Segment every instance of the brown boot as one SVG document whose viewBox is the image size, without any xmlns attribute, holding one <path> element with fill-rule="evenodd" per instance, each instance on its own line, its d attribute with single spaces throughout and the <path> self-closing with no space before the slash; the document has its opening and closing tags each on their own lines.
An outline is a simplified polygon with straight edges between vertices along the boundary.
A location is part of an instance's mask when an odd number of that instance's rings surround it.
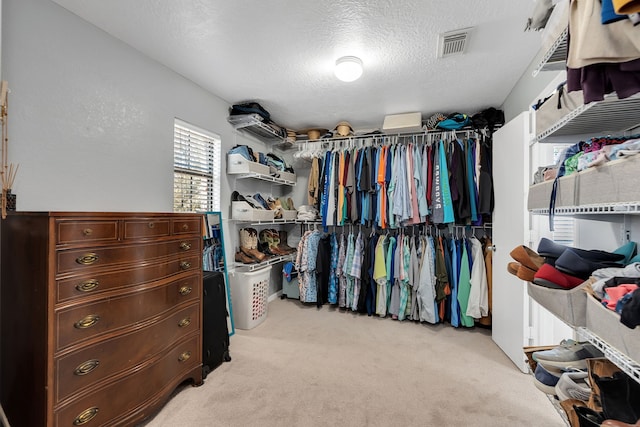
<svg viewBox="0 0 640 427">
<path fill-rule="evenodd" d="M 274 236 L 274 239 L 277 239 L 278 245 L 278 249 L 283 252 L 287 254 L 289 254 L 295 252 L 295 249 L 294 249 L 288 245 L 287 244 L 287 232 L 285 231 L 271 230 Z"/>
<path fill-rule="evenodd" d="M 268 251 L 277 256 L 281 256 L 286 254 L 278 248 L 277 244 L 274 240 L 272 230 L 267 229 L 263 229 L 260 233 L 260 242 L 268 247 Z"/>
<path fill-rule="evenodd" d="M 252 264 L 256 263 L 256 260 L 242 252 L 243 251 L 237 251 L 235 255 L 235 260 L 236 262 L 240 262 L 246 264 Z"/>
<path fill-rule="evenodd" d="M 240 236 L 240 250 L 246 255 L 254 259 L 259 262 L 262 262 L 265 258 L 265 254 L 261 253 L 257 248 L 257 231 L 252 228 L 245 228 L 239 230 Z"/>
</svg>

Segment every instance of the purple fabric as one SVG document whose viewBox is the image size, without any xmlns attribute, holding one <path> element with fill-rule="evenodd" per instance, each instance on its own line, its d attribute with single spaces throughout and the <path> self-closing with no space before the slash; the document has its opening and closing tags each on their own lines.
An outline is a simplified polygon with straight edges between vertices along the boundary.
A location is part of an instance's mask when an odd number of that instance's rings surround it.
<svg viewBox="0 0 640 427">
<path fill-rule="evenodd" d="M 570 91 L 582 90 L 585 104 L 596 101 L 602 101 L 605 95 L 615 91 L 619 99 L 623 99 L 640 92 L 640 58 L 626 63 L 607 63 L 595 64 L 579 69 L 575 69 L 567 68 L 567 89 Z"/>
</svg>

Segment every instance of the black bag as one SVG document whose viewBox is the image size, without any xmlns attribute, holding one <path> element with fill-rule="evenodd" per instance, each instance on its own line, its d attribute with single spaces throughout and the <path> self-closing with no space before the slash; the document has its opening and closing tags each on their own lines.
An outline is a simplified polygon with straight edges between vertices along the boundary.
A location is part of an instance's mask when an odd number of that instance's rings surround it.
<svg viewBox="0 0 640 427">
<path fill-rule="evenodd" d="M 499 110 L 493 107 L 490 107 L 480 112 L 475 114 L 471 117 L 471 121 L 475 129 L 479 129 L 488 128 L 489 132 L 492 133 L 496 127 L 499 127 L 505 124 L 505 118 L 503 110 Z"/>
<path fill-rule="evenodd" d="M 236 115 L 257 114 L 261 116 L 265 122 L 270 122 L 270 113 L 262 107 L 259 103 L 255 102 L 246 102 L 248 103 L 234 104 L 230 111 L 230 115 Z"/>
<path fill-rule="evenodd" d="M 214 369 L 224 362 L 232 360 L 229 353 L 229 334 L 227 326 L 227 320 L 228 314 L 226 304 L 226 290 L 223 272 L 204 272 L 203 281 L 203 354 L 202 360 L 203 366 L 203 380 Z"/>
</svg>

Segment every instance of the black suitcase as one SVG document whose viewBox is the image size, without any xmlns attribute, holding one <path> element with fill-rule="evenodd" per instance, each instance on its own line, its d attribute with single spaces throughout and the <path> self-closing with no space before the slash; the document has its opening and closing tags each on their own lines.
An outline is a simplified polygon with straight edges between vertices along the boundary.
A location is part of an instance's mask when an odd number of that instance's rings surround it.
<svg viewBox="0 0 640 427">
<path fill-rule="evenodd" d="M 228 315 L 226 301 L 226 297 L 224 276 L 222 272 L 205 272 L 203 276 L 203 380 L 214 369 L 224 362 L 232 360 L 229 353 L 229 335 L 227 325 L 227 319 Z"/>
</svg>

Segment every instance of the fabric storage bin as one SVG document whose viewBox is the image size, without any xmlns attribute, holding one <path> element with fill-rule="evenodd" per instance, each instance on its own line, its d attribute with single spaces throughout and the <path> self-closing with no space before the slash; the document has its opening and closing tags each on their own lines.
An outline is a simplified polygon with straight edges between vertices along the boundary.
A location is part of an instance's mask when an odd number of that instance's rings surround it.
<svg viewBox="0 0 640 427">
<path fill-rule="evenodd" d="M 536 136 L 550 128 L 574 110 L 583 105 L 583 91 L 567 92 L 565 86 L 561 96 L 558 90 L 535 112 L 536 132 Z M 560 108 L 558 108 L 558 98 L 560 97 Z"/>
<path fill-rule="evenodd" d="M 570 175 L 559 178 L 556 195 L 556 207 L 569 206 L 576 206 L 578 203 L 576 189 L 579 174 L 575 173 Z M 542 183 L 536 184 L 529 187 L 527 206 L 529 210 L 536 209 L 549 209 L 551 193 L 553 186 L 553 181 L 548 181 Z"/>
<path fill-rule="evenodd" d="M 230 289 L 232 300 L 234 326 L 239 329 L 251 329 L 259 325 L 266 319 L 267 315 L 271 266 L 261 269 L 249 272 L 229 272 Z"/>
<path fill-rule="evenodd" d="M 585 282 L 575 288 L 568 290 L 553 289 L 531 283 L 526 284 L 529 296 L 561 320 L 573 327 L 586 326 L 586 294 L 585 289 L 590 282 Z"/>
<path fill-rule="evenodd" d="M 282 219 L 285 220 L 295 220 L 297 217 L 297 210 L 282 210 Z"/>
<path fill-rule="evenodd" d="M 232 201 L 231 212 L 231 219 L 237 220 L 252 221 L 269 221 L 274 219 L 274 211 L 265 209 L 255 209 L 245 201 Z"/>
<path fill-rule="evenodd" d="M 601 203 L 614 203 L 621 200 L 634 201 L 640 201 L 640 194 L 638 193 L 637 176 L 640 169 L 640 156 L 637 155 L 626 158 L 622 158 L 608 162 L 601 166 L 589 168 L 582 171 L 578 174 L 579 179 L 578 188 L 578 199 L 581 205 L 587 205 Z"/>
<path fill-rule="evenodd" d="M 227 173 L 230 174 L 256 173 L 260 174 L 269 175 L 270 173 L 269 167 L 260 163 L 250 161 L 240 154 L 236 153 L 232 153 L 227 155 Z"/>
<path fill-rule="evenodd" d="M 640 328 L 631 329 L 621 323 L 619 314 L 606 308 L 594 297 L 590 294 L 587 295 L 586 328 L 588 329 L 608 344 L 626 355 L 635 361 L 640 361 Z"/>
<path fill-rule="evenodd" d="M 276 177 L 277 177 L 281 179 L 295 183 L 297 180 L 296 174 L 294 173 L 283 171 L 276 171 Z"/>
</svg>

